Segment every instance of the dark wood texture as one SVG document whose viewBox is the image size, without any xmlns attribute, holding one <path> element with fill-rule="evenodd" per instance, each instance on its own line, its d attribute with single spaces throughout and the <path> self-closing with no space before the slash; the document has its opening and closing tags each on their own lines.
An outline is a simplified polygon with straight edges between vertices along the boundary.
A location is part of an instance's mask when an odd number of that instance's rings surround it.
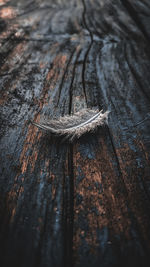
<svg viewBox="0 0 150 267">
<path fill-rule="evenodd" d="M 150 0 L 25 0 L 0 0 L 0 156 L 0 267 L 7 267 L 85 267 L 150 267 L 150 48 Z M 84 107 L 95 107 L 110 111 L 108 127 L 101 129 L 97 132 L 83 137 L 73 144 L 65 143 L 48 136 L 31 124 L 30 120 L 38 121 L 45 114 L 51 117 L 74 113 Z"/>
</svg>

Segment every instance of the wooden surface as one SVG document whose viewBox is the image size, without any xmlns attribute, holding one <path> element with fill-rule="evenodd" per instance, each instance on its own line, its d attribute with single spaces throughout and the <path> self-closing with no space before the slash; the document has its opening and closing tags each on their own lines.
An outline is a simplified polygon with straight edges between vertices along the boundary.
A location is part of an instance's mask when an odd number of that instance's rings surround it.
<svg viewBox="0 0 150 267">
<path fill-rule="evenodd" d="M 150 2 L 146 0 L 46 0 L 0 0 L 0 156 L 0 267 L 33 267 L 123 267 L 150 267 L 150 48 Z M 31 124 L 30 119 L 39 122 L 43 115 L 56 116 L 69 114 L 88 106 L 111 111 L 108 126 L 95 133 L 84 137 L 73 144 L 63 143 L 50 137 Z"/>
</svg>

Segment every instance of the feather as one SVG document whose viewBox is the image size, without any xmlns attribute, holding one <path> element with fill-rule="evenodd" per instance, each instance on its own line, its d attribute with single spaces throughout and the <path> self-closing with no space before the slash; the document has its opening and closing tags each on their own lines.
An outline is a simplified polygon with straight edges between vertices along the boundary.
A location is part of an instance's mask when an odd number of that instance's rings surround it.
<svg viewBox="0 0 150 267">
<path fill-rule="evenodd" d="M 82 135 L 89 132 L 94 131 L 95 131 L 97 127 L 107 124 L 108 120 L 108 115 L 109 111 L 106 111 L 104 114 L 102 110 L 101 111 L 89 109 L 84 109 L 72 115 L 67 115 L 58 119 L 52 120 L 45 119 L 41 122 L 39 123 L 33 122 L 34 125 L 43 130 L 45 130 L 56 135 L 63 136 L 70 139 L 71 141 L 76 138 L 78 138 Z"/>
</svg>

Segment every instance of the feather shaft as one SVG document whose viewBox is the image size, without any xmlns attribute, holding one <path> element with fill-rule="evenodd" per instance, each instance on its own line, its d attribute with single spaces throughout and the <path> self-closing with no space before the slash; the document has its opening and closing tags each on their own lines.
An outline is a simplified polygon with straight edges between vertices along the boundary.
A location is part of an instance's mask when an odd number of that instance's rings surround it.
<svg viewBox="0 0 150 267">
<path fill-rule="evenodd" d="M 71 130 L 76 129 L 85 125 L 89 123 L 98 117 L 102 112 L 101 110 L 99 113 L 98 113 L 94 116 L 85 122 L 82 123 L 76 126 L 70 127 L 66 129 L 69 129 Z"/>
<path fill-rule="evenodd" d="M 78 138 L 82 135 L 88 132 L 93 131 L 99 126 L 103 126 L 103 125 L 107 124 L 108 114 L 110 112 L 106 111 L 104 114 L 102 110 L 101 111 L 89 109 L 84 109 L 79 112 L 75 113 L 74 115 L 61 117 L 59 119 L 51 120 L 43 120 L 43 122 L 39 123 L 33 122 L 34 125 L 39 128 L 47 131 L 57 135 L 64 136 L 72 141 L 74 138 Z"/>
</svg>

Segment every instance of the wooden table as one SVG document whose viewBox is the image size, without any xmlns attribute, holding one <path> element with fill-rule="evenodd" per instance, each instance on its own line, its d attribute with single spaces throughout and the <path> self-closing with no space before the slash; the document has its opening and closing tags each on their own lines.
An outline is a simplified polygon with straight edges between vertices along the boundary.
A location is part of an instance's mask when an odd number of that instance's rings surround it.
<svg viewBox="0 0 150 267">
<path fill-rule="evenodd" d="M 19 267 L 100 267 L 150 267 L 150 4 L 148 0 L 32 0 L 0 0 L 0 155 L 0 267 L 12 266 Z M 71 144 L 49 136 L 31 124 L 31 120 L 38 122 L 44 116 L 57 117 L 73 113 L 85 107 L 110 110 L 108 127 L 99 128 L 97 132 L 85 136 Z"/>
</svg>

